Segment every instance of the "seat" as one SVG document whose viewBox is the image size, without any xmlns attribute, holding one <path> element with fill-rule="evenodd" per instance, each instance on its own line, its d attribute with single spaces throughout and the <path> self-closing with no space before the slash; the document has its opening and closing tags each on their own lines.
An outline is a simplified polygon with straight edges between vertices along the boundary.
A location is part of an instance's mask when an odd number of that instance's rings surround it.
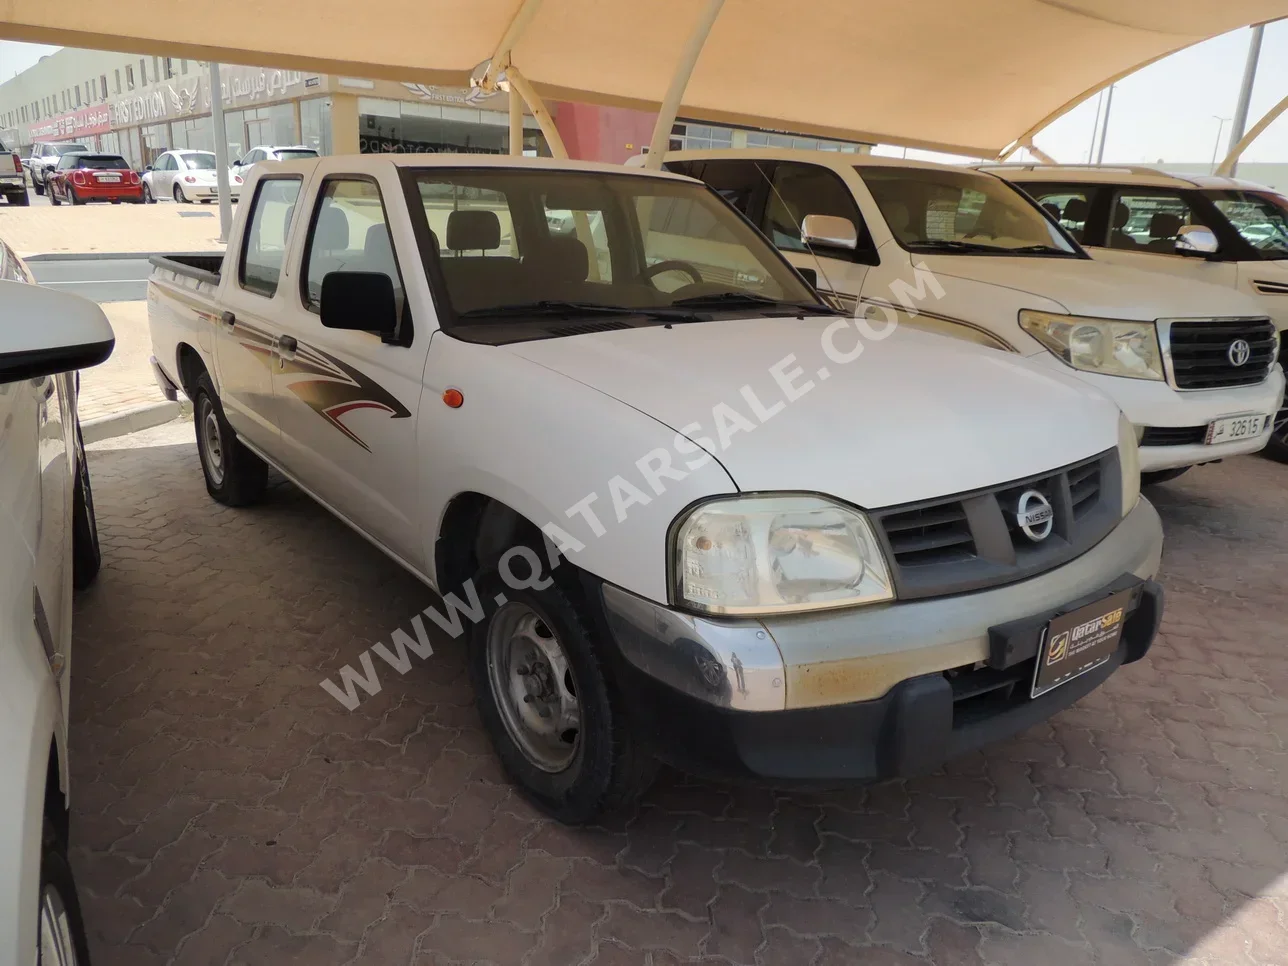
<svg viewBox="0 0 1288 966">
<path fill-rule="evenodd" d="M 392 279 L 397 287 L 398 272 L 388 228 L 384 223 L 369 226 L 365 237 L 363 267 L 365 271 L 385 274 Z"/>
<path fill-rule="evenodd" d="M 1083 197 L 1074 197 L 1067 200 L 1059 219 L 1072 236 L 1081 243 L 1084 237 L 1085 225 L 1089 212 L 1089 203 Z"/>
<path fill-rule="evenodd" d="M 533 299 L 556 299 L 583 300 L 586 295 L 586 284 L 589 273 L 589 256 L 586 246 L 575 236 L 555 235 L 524 258 L 523 264 Z"/>
<path fill-rule="evenodd" d="M 1185 221 L 1180 215 L 1168 212 L 1158 212 L 1153 215 L 1150 224 L 1150 241 L 1146 247 L 1149 251 L 1157 253 L 1174 253 L 1176 239 Z"/>
<path fill-rule="evenodd" d="M 446 249 L 457 252 L 472 251 L 483 251 L 499 248 L 501 241 L 500 222 L 496 212 L 484 209 L 456 209 L 449 214 L 446 231 Z"/>
<path fill-rule="evenodd" d="M 320 300 L 323 280 L 330 273 L 354 268 L 347 258 L 350 239 L 350 227 L 348 219 L 342 210 L 331 206 L 321 208 L 313 233 L 308 259 L 308 295 L 312 301 Z"/>
<path fill-rule="evenodd" d="M 1141 247 L 1139 243 L 1124 230 L 1132 215 L 1132 211 L 1126 203 L 1119 201 L 1115 207 L 1113 222 L 1113 227 L 1110 233 L 1110 243 L 1109 247 L 1121 249 L 1137 249 Z"/>
</svg>

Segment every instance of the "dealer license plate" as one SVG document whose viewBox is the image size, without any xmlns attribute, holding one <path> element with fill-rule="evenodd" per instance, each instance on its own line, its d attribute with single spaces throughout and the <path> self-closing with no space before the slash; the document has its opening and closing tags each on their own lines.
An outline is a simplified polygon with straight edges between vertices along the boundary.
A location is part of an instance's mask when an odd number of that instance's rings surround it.
<svg viewBox="0 0 1288 966">
<path fill-rule="evenodd" d="M 1258 436 L 1268 428 L 1272 417 L 1268 415 L 1258 414 L 1246 414 L 1218 419 L 1208 425 L 1205 439 L 1205 443 L 1209 445 L 1234 441 Z"/>
<path fill-rule="evenodd" d="M 98 182 L 103 183 L 119 183 L 121 180 L 120 176 L 116 175 L 97 175 L 96 177 Z"/>
<path fill-rule="evenodd" d="M 1129 589 L 1055 618 L 1048 625 L 1040 648 L 1030 696 L 1036 698 L 1106 663 L 1117 650 L 1122 634 L 1128 608 L 1135 590 Z"/>
</svg>

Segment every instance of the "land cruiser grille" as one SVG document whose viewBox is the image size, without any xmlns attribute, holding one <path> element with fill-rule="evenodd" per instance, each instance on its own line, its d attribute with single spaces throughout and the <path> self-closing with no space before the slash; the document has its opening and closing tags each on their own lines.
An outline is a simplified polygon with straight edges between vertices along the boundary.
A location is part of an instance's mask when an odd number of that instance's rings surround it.
<svg viewBox="0 0 1288 966">
<path fill-rule="evenodd" d="M 1169 347 L 1174 384 L 1180 389 L 1208 389 L 1255 385 L 1264 380 L 1275 360 L 1275 326 L 1268 320 L 1231 320 L 1180 321 L 1171 323 L 1169 330 Z M 1248 342 L 1250 354 L 1245 364 L 1235 366 L 1231 360 L 1231 347 L 1238 339 Z"/>
<path fill-rule="evenodd" d="M 1119 522 L 1121 514 L 1121 477 L 1116 449 L 1053 471 L 973 492 L 878 510 L 871 514 L 891 564 L 898 597 L 905 599 L 959 593 L 1021 580 L 1060 566 L 1094 546 Z M 1021 497 L 1030 490 L 1040 493 L 1053 507 L 1051 533 L 1042 540 L 1033 540 L 1024 531 L 1017 516 Z"/>
</svg>

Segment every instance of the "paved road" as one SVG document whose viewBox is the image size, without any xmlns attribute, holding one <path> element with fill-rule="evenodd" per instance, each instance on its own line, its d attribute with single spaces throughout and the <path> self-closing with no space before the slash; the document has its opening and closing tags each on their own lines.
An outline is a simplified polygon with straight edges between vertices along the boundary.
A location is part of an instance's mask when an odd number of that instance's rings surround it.
<svg viewBox="0 0 1288 966">
<path fill-rule="evenodd" d="M 26 261 L 38 281 L 51 287 L 84 296 L 98 302 L 137 301 L 146 299 L 146 284 L 151 268 L 146 255 L 133 255 L 119 258 L 50 258 L 35 256 Z"/>
<path fill-rule="evenodd" d="M 99 584 L 77 599 L 72 716 L 73 855 L 98 966 L 213 964 L 589 966 L 1082 966 L 1284 966 L 1288 961 L 1288 624 L 1288 467 L 1245 456 L 1200 469 L 1151 493 L 1166 525 L 1164 633 L 1150 655 L 1053 720 L 923 778 L 831 792 L 775 791 L 698 782 L 668 772 L 638 807 L 597 827 L 570 831 L 541 817 L 506 784 L 476 719 L 460 645 L 436 640 L 434 653 L 348 713 L 318 685 L 433 599 L 426 590 L 285 481 L 274 482 L 263 505 L 236 511 L 213 503 L 205 492 L 188 422 L 91 448 L 90 461 L 105 558 Z"/>
</svg>

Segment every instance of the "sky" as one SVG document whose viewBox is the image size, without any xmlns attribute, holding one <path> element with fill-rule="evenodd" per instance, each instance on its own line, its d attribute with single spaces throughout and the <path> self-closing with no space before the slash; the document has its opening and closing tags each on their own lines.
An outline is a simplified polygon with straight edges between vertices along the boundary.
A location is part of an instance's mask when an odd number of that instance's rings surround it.
<svg viewBox="0 0 1288 966">
<path fill-rule="evenodd" d="M 1219 156 L 1224 157 L 1247 52 L 1249 29 L 1228 33 L 1173 55 L 1116 84 L 1104 157 L 1105 162 L 1142 163 L 1210 163 L 1218 138 L 1219 117 L 1227 119 L 1221 129 Z M 1288 93 L 1288 20 L 1267 26 L 1249 119 L 1249 126 Z M 1093 98 L 1050 125 L 1034 138 L 1038 147 L 1058 161 L 1072 163 L 1088 161 L 1100 98 Z M 1288 112 L 1251 146 L 1242 159 L 1249 162 L 1288 162 Z M 58 48 L 0 41 L 0 80 L 6 80 Z M 908 151 L 909 157 L 944 158 L 928 152 Z M 883 147 L 876 153 L 899 154 L 903 149 Z"/>
</svg>

